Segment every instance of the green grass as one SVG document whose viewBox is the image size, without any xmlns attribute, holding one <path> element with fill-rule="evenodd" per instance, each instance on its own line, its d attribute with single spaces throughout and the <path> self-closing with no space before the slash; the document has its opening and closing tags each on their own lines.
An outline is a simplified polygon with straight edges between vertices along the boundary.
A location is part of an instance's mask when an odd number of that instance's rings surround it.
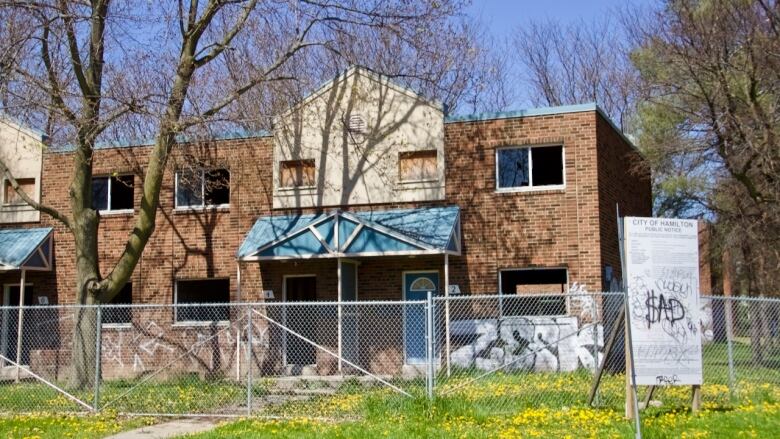
<svg viewBox="0 0 780 439">
<path fill-rule="evenodd" d="M 154 419 L 146 418 L 122 418 L 111 412 L 105 412 L 98 415 L 89 415 L 38 413 L 20 414 L 0 416 L 0 438 L 100 438 L 123 431 L 154 423 Z"/>
<path fill-rule="evenodd" d="M 259 414 L 284 417 L 276 420 L 258 418 L 226 423 L 214 431 L 195 437 L 310 437 L 315 438 L 402 437 L 406 438 L 429 437 L 632 437 L 632 424 L 623 420 L 624 380 L 623 376 L 606 376 L 600 388 L 597 408 L 587 408 L 587 397 L 593 375 L 583 370 L 571 373 L 495 374 L 473 381 L 479 371 L 459 370 L 455 379 L 437 381 L 437 398 L 431 403 L 423 396 L 424 386 L 421 380 L 395 383 L 416 396 L 409 398 L 381 385 L 367 388 L 357 380 L 343 384 L 337 394 L 259 408 L 263 397 L 272 392 L 273 379 L 255 379 L 254 393 Z M 0 416 L 0 437 L 99 437 L 148 423 L 149 419 L 120 417 L 115 413 L 241 413 L 246 396 L 245 386 L 226 380 L 205 381 L 193 374 L 164 381 L 153 380 L 140 384 L 136 381 L 107 381 L 101 388 L 101 406 L 108 409 L 99 415 L 64 415 L 59 413 L 85 410 L 49 387 L 33 382 L 0 385 L 0 412 L 11 413 Z M 703 410 L 695 414 L 689 413 L 690 389 L 684 387 L 660 388 L 653 397 L 663 404 L 643 411 L 643 432 L 647 438 L 678 437 L 776 437 L 780 431 L 780 368 L 754 366 L 749 360 L 751 353 L 748 345 L 735 342 L 736 392 L 730 392 L 725 343 L 712 343 L 704 347 L 705 381 L 703 388 Z M 74 393 L 91 405 L 93 390 L 88 389 Z M 299 385 L 311 389 L 323 387 L 323 382 L 311 381 Z"/>
<path fill-rule="evenodd" d="M 194 376 L 184 376 L 162 382 L 151 380 L 144 383 L 123 380 L 107 381 L 100 387 L 100 407 L 120 412 L 145 413 L 213 413 L 230 406 L 244 403 L 246 396 L 246 387 L 232 381 L 222 380 L 206 381 Z M 63 412 L 84 412 L 85 408 L 53 389 L 43 384 L 35 382 L 24 382 L 19 384 L 9 384 L 0 385 L 0 412 L 15 412 L 19 413 L 32 411 Z M 71 391 L 73 395 L 91 406 L 94 401 L 94 391 L 90 389 Z"/>
<path fill-rule="evenodd" d="M 624 377 L 607 376 L 601 389 L 600 408 L 588 408 L 586 404 L 587 390 L 591 383 L 589 374 L 580 372 L 565 374 L 497 375 L 468 384 L 431 402 L 422 397 L 409 398 L 386 389 L 357 392 L 352 390 L 306 402 L 291 403 L 277 408 L 277 414 L 286 414 L 288 419 L 249 419 L 225 423 L 213 431 L 191 437 L 203 439 L 227 437 L 248 438 L 270 437 L 291 438 L 352 438 L 375 437 L 406 438 L 429 437 L 472 437 L 476 438 L 511 437 L 633 437 L 632 424 L 623 419 Z M 662 407 L 652 407 L 643 412 L 643 434 L 648 438 L 687 437 L 776 437 L 780 429 L 780 386 L 756 382 L 742 381 L 742 396 L 733 400 L 725 385 L 715 384 L 703 387 L 703 410 L 697 413 L 689 412 L 690 389 L 682 387 L 658 389 L 654 398 L 662 401 Z M 442 389 L 453 388 L 463 380 L 443 384 Z"/>
</svg>

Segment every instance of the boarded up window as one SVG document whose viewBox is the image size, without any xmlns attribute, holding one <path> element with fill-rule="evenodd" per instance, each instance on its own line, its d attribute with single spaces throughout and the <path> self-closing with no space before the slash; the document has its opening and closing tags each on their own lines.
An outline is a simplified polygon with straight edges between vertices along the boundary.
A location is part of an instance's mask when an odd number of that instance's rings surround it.
<svg viewBox="0 0 780 439">
<path fill-rule="evenodd" d="M 15 205 L 25 204 L 25 202 L 18 194 L 12 186 L 10 181 L 6 180 L 5 182 L 4 195 L 4 204 Z M 33 178 L 20 178 L 16 180 L 21 190 L 34 199 L 35 179 Z"/>
<path fill-rule="evenodd" d="M 410 181 L 433 180 L 438 178 L 437 165 L 437 150 L 428 150 L 426 151 L 402 152 L 399 157 L 399 173 L 401 181 Z"/>
<path fill-rule="evenodd" d="M 280 163 L 280 183 L 282 187 L 288 188 L 314 186 L 315 170 L 315 162 L 312 158 L 305 160 L 298 160 L 284 161 Z"/>
</svg>

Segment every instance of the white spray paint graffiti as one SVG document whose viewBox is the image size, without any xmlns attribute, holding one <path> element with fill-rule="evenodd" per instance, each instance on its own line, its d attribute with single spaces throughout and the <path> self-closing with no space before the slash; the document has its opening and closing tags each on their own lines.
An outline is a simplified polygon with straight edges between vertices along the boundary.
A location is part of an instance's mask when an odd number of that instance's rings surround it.
<svg viewBox="0 0 780 439">
<path fill-rule="evenodd" d="M 451 325 L 452 337 L 470 339 L 474 341 L 453 351 L 451 355 L 452 365 L 464 368 L 476 367 L 481 370 L 492 370 L 502 367 L 506 370 L 561 371 L 572 371 L 582 366 L 594 371 L 597 362 L 593 355 L 594 342 L 599 362 L 603 354 L 603 325 L 599 323 L 594 326 L 589 323 L 597 319 L 597 305 L 592 295 L 588 295 L 585 286 L 574 283 L 571 288 L 570 305 L 579 311 L 579 316 L 548 317 L 544 316 L 509 316 L 498 319 L 486 319 L 453 321 Z M 586 323 L 580 326 L 581 321 Z"/>
<path fill-rule="evenodd" d="M 117 328 L 105 328 L 102 337 L 102 356 L 104 364 L 124 368 L 128 359 L 132 364 L 132 372 L 136 374 L 147 372 L 159 368 L 161 359 L 172 361 L 178 356 L 188 352 L 188 363 L 194 367 L 202 366 L 198 359 L 209 358 L 211 362 L 218 355 L 223 361 L 235 357 L 237 343 L 237 327 L 229 328 L 193 327 L 164 329 L 154 321 L 149 321 L 139 327 Z M 270 344 L 267 326 L 253 322 L 254 328 L 252 342 L 253 347 L 269 349 Z M 241 350 L 245 347 L 247 342 L 246 325 L 242 325 L 239 329 L 241 333 Z M 182 362 L 175 362 L 180 368 Z M 182 343 L 177 348 L 176 343 Z"/>
</svg>

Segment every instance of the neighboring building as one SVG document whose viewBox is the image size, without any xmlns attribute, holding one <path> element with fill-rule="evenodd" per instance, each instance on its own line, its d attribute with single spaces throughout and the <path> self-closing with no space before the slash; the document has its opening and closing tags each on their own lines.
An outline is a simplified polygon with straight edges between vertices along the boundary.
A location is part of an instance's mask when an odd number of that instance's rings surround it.
<svg viewBox="0 0 780 439">
<path fill-rule="evenodd" d="M 237 134 L 177 147 L 163 183 L 156 229 L 129 284 L 113 302 L 171 304 L 248 301 L 392 300 L 424 298 L 425 291 L 512 295 L 526 313 L 549 315 L 566 314 L 566 300 L 535 297 L 538 293 L 563 293 L 575 282 L 594 292 L 607 289 L 612 276 L 620 277 L 616 214 L 638 216 L 651 216 L 650 172 L 637 151 L 595 104 L 446 118 L 443 107 L 362 68 L 351 68 L 276 119 L 273 133 Z M 140 201 L 140 187 L 150 146 L 103 147 L 94 154 L 94 203 L 101 213 L 100 240 L 101 269 L 108 270 L 122 251 Z M 53 227 L 54 270 L 26 274 L 37 303 L 74 303 L 73 241 L 60 223 L 32 212 L 10 225 L 8 216 L 2 216 L 4 228 Z M 37 194 L 46 204 L 68 211 L 68 183 L 74 157 L 67 149 L 42 153 L 42 169 L 28 166 Z M 174 312 L 170 319 L 178 327 L 231 318 L 226 310 L 216 307 L 209 313 Z M 0 281 L 7 285 L 19 284 L 18 273 L 0 273 Z M 132 315 L 111 316 L 113 325 L 130 324 Z M 295 361 L 308 365 L 311 353 L 302 352 Z M 407 346 L 406 360 L 413 363 L 416 346 Z M 10 151 L 3 134 L 2 153 Z"/>
</svg>

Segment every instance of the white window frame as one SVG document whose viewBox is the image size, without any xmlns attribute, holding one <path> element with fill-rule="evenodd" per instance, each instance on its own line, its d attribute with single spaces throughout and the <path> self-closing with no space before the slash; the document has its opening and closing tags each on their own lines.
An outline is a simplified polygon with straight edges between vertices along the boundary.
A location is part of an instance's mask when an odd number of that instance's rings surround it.
<svg viewBox="0 0 780 439">
<path fill-rule="evenodd" d="M 103 215 L 113 215 L 125 214 L 134 212 L 135 198 L 135 179 L 133 174 L 120 174 L 116 175 L 96 175 L 92 177 L 93 179 L 106 178 L 108 183 L 107 192 L 107 209 L 102 209 L 98 212 Z M 129 208 L 121 209 L 112 209 L 111 206 L 112 205 L 111 190 L 113 184 L 112 181 L 112 177 L 117 177 L 115 178 L 130 176 L 134 177 L 133 178 L 133 207 Z"/>
<path fill-rule="evenodd" d="M 508 146 L 500 147 L 495 149 L 495 191 L 499 193 L 532 192 L 560 190 L 565 189 L 566 185 L 566 176 L 565 153 L 566 147 L 561 143 L 553 143 L 549 144 L 542 144 L 522 146 Z M 562 184 L 555 185 L 533 186 L 533 162 L 531 150 L 535 148 L 550 147 L 561 146 L 561 152 L 562 178 Z M 529 182 L 528 186 L 506 187 L 500 187 L 499 166 L 499 153 L 503 150 L 512 150 L 515 149 L 528 149 L 528 178 Z"/>
<path fill-rule="evenodd" d="M 503 297 L 523 297 L 546 296 L 537 294 L 527 295 L 521 295 L 515 294 L 511 295 L 503 293 L 502 282 L 502 273 L 510 271 L 530 271 L 553 270 L 565 270 L 566 276 L 565 291 L 561 294 L 563 295 L 566 314 L 544 315 L 530 315 L 528 316 L 541 317 L 550 317 L 554 318 L 561 317 L 565 317 L 571 315 L 570 302 L 568 294 L 570 283 L 570 278 L 569 267 L 561 266 L 553 266 L 549 267 L 532 267 L 510 268 L 503 268 L 498 270 L 498 283 L 499 307 L 499 312 L 503 318 Z M 550 294 L 547 296 L 551 296 L 554 294 Z"/>
<path fill-rule="evenodd" d="M 179 305 L 178 300 L 178 284 L 182 281 L 186 282 L 191 281 L 226 280 L 229 282 L 229 278 L 225 277 L 217 277 L 213 278 L 188 278 L 174 279 L 173 310 L 173 327 L 191 327 L 210 326 L 215 324 L 218 326 L 230 326 L 230 320 L 186 320 L 178 321 L 178 309 Z M 225 304 L 228 306 L 228 311 L 230 311 L 230 290 L 228 290 L 228 297 L 229 301 Z"/>
<path fill-rule="evenodd" d="M 201 186 L 201 204 L 197 205 L 186 205 L 180 206 L 178 201 L 179 181 L 181 173 L 186 171 L 180 170 L 176 171 L 174 184 L 174 209 L 181 211 L 195 210 L 214 209 L 222 209 L 230 207 L 230 202 L 219 204 L 206 204 L 205 195 L 205 173 L 210 171 L 221 170 L 227 171 L 229 176 L 231 175 L 231 171 L 227 168 L 211 168 L 207 169 L 199 169 Z M 231 198 L 231 190 L 230 183 L 228 183 L 229 199 Z"/>
</svg>

